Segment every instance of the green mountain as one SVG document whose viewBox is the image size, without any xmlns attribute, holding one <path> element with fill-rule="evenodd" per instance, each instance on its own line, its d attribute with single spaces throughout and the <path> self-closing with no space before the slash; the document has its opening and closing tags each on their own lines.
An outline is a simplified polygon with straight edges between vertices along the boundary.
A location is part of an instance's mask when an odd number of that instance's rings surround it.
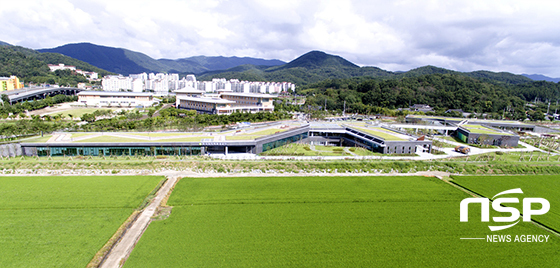
<svg viewBox="0 0 560 268">
<path fill-rule="evenodd" d="M 50 49 L 40 49 L 39 52 L 44 52 L 57 53 L 71 57 L 112 72 L 127 75 L 131 73 L 136 73 L 149 72 L 155 69 L 162 70 L 166 68 L 164 65 L 156 61 L 144 54 L 124 49 L 93 45 L 89 43 L 82 43 L 78 44 L 72 44 Z"/>
<path fill-rule="evenodd" d="M 275 81 L 279 82 L 286 81 L 302 85 L 319 82 L 326 79 L 347 78 L 364 76 L 379 77 L 388 77 L 395 74 L 376 67 L 360 67 L 338 56 L 330 55 L 326 53 L 318 51 L 311 51 L 286 64 L 272 67 L 260 66 L 241 66 L 222 71 L 206 72 L 199 77 L 200 80 L 210 80 L 213 78 L 219 78 L 236 79 L 252 81 Z"/>
<path fill-rule="evenodd" d="M 11 44 L 1 41 L 0 42 L 0 46 L 11 46 Z"/>
<path fill-rule="evenodd" d="M 256 58 L 246 57 L 226 57 L 220 56 L 214 57 L 200 56 L 191 57 L 177 60 L 178 61 L 187 61 L 197 63 L 199 64 L 208 70 L 212 71 L 215 70 L 224 70 L 232 68 L 243 65 L 268 66 L 273 66 L 282 65 L 286 63 L 279 60 L 268 60 Z"/>
<path fill-rule="evenodd" d="M 524 76 L 503 72 L 498 73 L 487 71 L 464 72 L 459 72 L 433 66 L 426 66 L 413 69 L 406 72 L 394 72 L 386 71 L 376 67 L 360 67 L 338 56 L 328 54 L 318 51 L 311 51 L 286 64 L 272 67 L 256 66 L 246 66 L 233 68 L 222 71 L 206 72 L 199 77 L 200 80 L 210 80 L 213 78 L 219 78 L 236 79 L 254 81 L 286 81 L 302 85 L 307 85 L 319 82 L 328 79 L 341 79 L 362 77 L 363 79 L 372 78 L 382 78 L 386 79 L 395 78 L 404 78 L 435 74 L 455 74 L 477 79 L 491 83 L 513 85 L 531 82 L 534 81 Z"/>
<path fill-rule="evenodd" d="M 216 78 L 236 79 L 252 81 L 286 81 L 295 83 L 299 85 L 306 85 L 319 82 L 328 79 L 339 79 L 359 77 L 382 78 L 399 78 L 414 77 L 432 74 L 459 74 L 469 77 L 493 83 L 516 84 L 531 82 L 530 78 L 505 72 L 497 73 L 486 71 L 468 72 L 464 73 L 432 66 L 426 66 L 410 70 L 406 72 L 394 72 L 386 71 L 376 67 L 361 67 L 339 56 L 329 54 L 319 51 L 311 51 L 287 63 L 277 60 L 266 60 L 253 58 L 225 57 L 211 57 L 199 56 L 174 60 L 168 59 L 154 59 L 144 54 L 125 49 L 102 46 L 86 43 L 70 44 L 50 49 L 42 49 L 37 51 L 59 53 L 80 60 L 109 71 L 125 75 L 146 72 L 163 72 L 187 74 L 196 74 L 200 80 L 209 80 Z"/>
<path fill-rule="evenodd" d="M 284 62 L 277 60 L 268 60 L 252 58 L 226 57 L 210 57 L 200 56 L 174 60 L 168 59 L 162 59 L 156 60 L 144 54 L 121 48 L 116 48 L 96 45 L 88 43 L 79 43 L 77 44 L 69 44 L 50 49 L 40 49 L 39 52 L 47 52 L 58 53 L 69 56 L 113 72 L 125 75 L 147 72 L 192 73 L 197 74 L 208 71 L 222 70 L 245 64 L 262 65 L 271 66 L 284 64 Z"/>
<path fill-rule="evenodd" d="M 538 74 L 522 74 L 522 75 L 535 81 L 547 81 L 556 83 L 560 82 L 560 78 L 553 78 L 546 76 Z"/>
<path fill-rule="evenodd" d="M 0 46 L 0 76 L 5 76 L 16 75 L 25 82 L 44 83 L 54 83 L 74 85 L 78 82 L 86 82 L 85 78 L 71 74 L 71 72 L 58 72 L 54 73 L 49 71 L 48 64 L 57 64 L 62 63 L 66 65 L 72 65 L 79 69 L 96 72 L 101 76 L 106 75 L 111 73 L 89 64 L 57 53 L 40 53 L 34 50 L 16 46 Z"/>
<path fill-rule="evenodd" d="M 308 69 L 318 69 L 326 67 L 343 68 L 355 69 L 360 67 L 352 63 L 339 56 L 332 55 L 319 51 L 312 51 L 303 55 L 284 65 L 271 69 L 279 70 L 283 69 L 296 68 L 300 67 Z"/>
<path fill-rule="evenodd" d="M 495 73 L 497 72 L 484 71 L 462 72 L 455 71 L 437 67 L 433 66 L 425 66 L 409 70 L 409 71 L 400 73 L 397 77 L 416 77 L 424 75 L 437 74 L 456 74 L 465 76 L 492 83 L 517 84 L 532 82 L 533 80 L 522 75 L 516 75 L 511 73 L 503 72 Z"/>
</svg>

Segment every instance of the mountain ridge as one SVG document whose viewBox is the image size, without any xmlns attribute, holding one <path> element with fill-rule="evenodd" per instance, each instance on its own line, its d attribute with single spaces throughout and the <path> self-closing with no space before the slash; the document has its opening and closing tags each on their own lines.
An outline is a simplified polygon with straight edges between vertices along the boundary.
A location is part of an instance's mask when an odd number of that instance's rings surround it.
<svg viewBox="0 0 560 268">
<path fill-rule="evenodd" d="M 358 77 L 385 78 L 398 78 L 415 77 L 434 74 L 457 74 L 485 81 L 490 81 L 494 83 L 511 84 L 519 84 L 531 82 L 530 78 L 506 72 L 477 71 L 469 72 L 462 72 L 451 70 L 429 65 L 412 69 L 405 72 L 393 72 L 370 66 L 360 67 L 346 60 L 339 56 L 333 55 L 318 51 L 311 51 L 284 65 L 277 66 L 266 68 L 255 66 L 246 66 L 242 69 L 238 68 L 234 68 L 222 71 L 207 72 L 200 75 L 200 80 L 209 80 L 216 78 L 224 77 L 230 79 L 251 80 L 255 81 L 259 80 L 276 81 L 276 82 L 287 81 L 301 85 L 305 85 L 319 82 L 326 79 L 340 79 Z"/>
<path fill-rule="evenodd" d="M 469 72 L 460 72 L 429 65 L 416 68 L 403 72 L 393 72 L 370 66 L 361 67 L 341 57 L 314 50 L 304 54 L 287 63 L 279 60 L 269 60 L 245 57 L 226 57 L 220 56 L 214 57 L 198 56 L 176 59 L 154 59 L 144 54 L 125 49 L 102 46 L 89 43 L 78 43 L 65 45 L 51 49 L 40 49 L 39 52 L 54 52 L 69 56 L 109 71 L 126 75 L 145 72 L 169 72 L 185 74 L 189 73 L 196 74 L 202 80 L 209 80 L 213 78 L 222 78 L 246 80 L 287 81 L 302 85 L 318 82 L 325 79 L 347 78 L 364 76 L 377 78 L 408 77 L 432 74 L 459 74 L 478 79 L 497 83 L 516 84 L 525 83 L 538 80 L 557 81 L 541 75 L 519 75 L 506 72 L 477 71 Z"/>
<path fill-rule="evenodd" d="M 104 46 L 88 43 L 75 43 L 61 46 L 54 48 L 36 50 L 42 52 L 58 53 L 87 62 L 93 65 L 109 71 L 126 75 L 145 72 L 165 72 L 188 73 L 198 74 L 209 71 L 222 70 L 245 64 L 263 65 L 272 66 L 285 64 L 285 62 L 278 60 L 270 60 L 246 57 L 228 57 L 218 56 L 214 57 L 198 56 L 176 59 L 154 59 L 145 54 L 122 48 L 117 48 Z"/>
<path fill-rule="evenodd" d="M 546 76 L 539 74 L 522 74 L 522 75 L 531 79 L 535 81 L 545 81 L 557 83 L 560 82 L 560 78 L 554 78 Z"/>
</svg>

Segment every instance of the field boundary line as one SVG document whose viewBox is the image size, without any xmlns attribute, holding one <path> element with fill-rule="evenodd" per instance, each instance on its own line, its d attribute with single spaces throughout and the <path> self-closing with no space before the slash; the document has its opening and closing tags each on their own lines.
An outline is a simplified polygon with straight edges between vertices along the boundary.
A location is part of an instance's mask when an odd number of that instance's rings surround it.
<svg viewBox="0 0 560 268">
<path fill-rule="evenodd" d="M 115 246 L 122 238 L 138 218 L 141 211 L 135 210 L 119 228 L 108 241 L 96 254 L 87 266 L 87 268 L 98 267 L 106 260 L 107 256 Z"/>
<path fill-rule="evenodd" d="M 163 199 L 177 182 L 177 177 L 169 177 L 157 193 L 155 197 L 151 202 L 139 215 L 136 221 L 132 225 L 127 233 L 125 233 L 108 254 L 105 259 L 100 265 L 99 267 L 108 267 L 106 268 L 122 267 L 122 266 L 132 251 L 144 232 L 148 227 L 152 220 L 152 218 L 159 207 Z"/>
<path fill-rule="evenodd" d="M 132 226 L 136 221 L 145 207 L 149 205 L 149 202 L 146 202 L 146 199 L 153 199 L 156 193 L 160 190 L 163 185 L 167 180 L 167 178 L 161 180 L 142 202 L 140 206 L 131 214 L 119 228 L 115 233 L 103 247 L 96 254 L 92 260 L 86 267 L 99 267 L 106 259 L 109 254 L 113 249 L 117 245 Z"/>
<path fill-rule="evenodd" d="M 468 188 L 465 187 L 454 182 L 453 181 L 443 180 L 444 181 L 457 188 L 475 197 L 478 197 L 487 198 L 492 202 L 494 201 L 493 200 Z M 538 227 L 544 230 L 549 232 L 558 237 L 560 237 L 560 232 L 555 229 L 550 227 L 547 225 L 536 220 L 531 219 L 531 222 Z M 520 217 L 524 217 L 522 213 L 520 213 Z"/>
</svg>

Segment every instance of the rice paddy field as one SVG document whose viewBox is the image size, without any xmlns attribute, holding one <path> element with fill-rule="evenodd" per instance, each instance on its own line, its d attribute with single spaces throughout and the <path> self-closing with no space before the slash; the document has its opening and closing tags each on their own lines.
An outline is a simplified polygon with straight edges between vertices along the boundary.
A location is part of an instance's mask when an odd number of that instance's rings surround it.
<svg viewBox="0 0 560 268">
<path fill-rule="evenodd" d="M 152 222 L 127 261 L 124 267 L 410 267 L 554 267 L 560 263 L 560 238 L 530 223 L 521 223 L 507 231 L 510 235 L 551 235 L 548 243 L 494 243 L 483 240 L 461 240 L 462 237 L 484 237 L 495 234 L 488 229 L 488 224 L 474 220 L 464 223 L 459 222 L 459 205 L 461 200 L 472 196 L 444 181 L 429 177 L 391 177 L 387 176 L 368 177 L 275 177 L 183 178 L 176 186 L 168 201 L 173 208 L 169 219 Z M 473 210 L 468 213 L 472 219 L 480 218 L 480 211 Z"/>
<path fill-rule="evenodd" d="M 84 176 L 76 177 L 66 176 L 30 177 L 0 177 L 0 267 L 85 267 L 101 248 L 163 178 L 154 176 Z"/>
</svg>

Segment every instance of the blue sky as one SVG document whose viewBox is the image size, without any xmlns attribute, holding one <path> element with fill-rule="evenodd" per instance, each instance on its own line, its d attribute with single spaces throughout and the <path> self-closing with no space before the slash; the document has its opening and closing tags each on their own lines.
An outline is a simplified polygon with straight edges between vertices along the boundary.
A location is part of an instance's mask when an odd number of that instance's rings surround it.
<svg viewBox="0 0 560 268">
<path fill-rule="evenodd" d="M 327 1 L 285 0 L 281 1 L 261 0 L 234 1 L 218 0 L 191 0 L 187 1 L 167 0 L 154 1 L 84 0 L 53 0 L 47 1 L 21 0 L 2 3 L 0 11 L 0 41 L 35 49 L 55 47 L 69 43 L 88 42 L 101 45 L 124 48 L 144 53 L 154 58 L 174 59 L 200 55 L 213 56 L 246 56 L 289 61 L 311 50 L 318 50 L 341 56 L 361 66 L 376 66 L 390 71 L 405 70 L 430 65 L 461 71 L 485 70 L 548 75 L 552 77 L 560 77 L 560 15 L 560 1 L 490 1 L 486 0 L 454 1 L 419 1 L 339 0 Z"/>
</svg>

